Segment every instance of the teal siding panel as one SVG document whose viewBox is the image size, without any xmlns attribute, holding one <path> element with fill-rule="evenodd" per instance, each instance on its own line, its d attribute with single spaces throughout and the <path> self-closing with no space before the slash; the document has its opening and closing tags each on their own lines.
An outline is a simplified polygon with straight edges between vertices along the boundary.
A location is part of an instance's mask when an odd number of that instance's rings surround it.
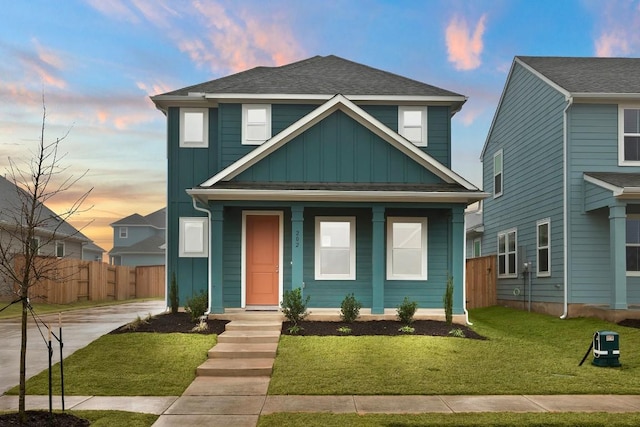
<svg viewBox="0 0 640 427">
<path fill-rule="evenodd" d="M 564 96 L 540 80 L 528 71 L 516 64 L 505 88 L 503 99 L 488 140 L 483 159 L 483 188 L 488 192 L 493 192 L 493 156 L 499 150 L 503 150 L 503 195 L 496 198 L 490 197 L 484 201 L 484 217 L 483 254 L 497 254 L 497 232 L 516 228 L 520 256 L 526 254 L 529 261 L 535 262 L 537 220 L 551 219 L 551 277 L 533 277 L 531 300 L 536 301 L 562 302 L 564 280 L 563 259 L 563 111 L 566 105 Z M 499 299 L 523 300 L 524 286 L 522 277 L 511 279 L 498 279 L 497 290 Z M 513 292 L 516 287 L 520 290 L 520 296 L 514 296 Z M 518 259 L 519 270 L 524 259 Z"/>
<path fill-rule="evenodd" d="M 281 147 L 233 179 L 239 181 L 260 182 L 281 180 L 286 171 L 286 181 L 295 182 L 362 182 L 435 183 L 441 180 L 367 129 L 343 113 L 338 111 Z M 296 164 L 293 168 L 288 166 L 294 157 Z"/>
<path fill-rule="evenodd" d="M 242 228 L 242 210 L 237 208 L 225 208 L 224 213 L 224 228 L 223 267 L 223 303 L 224 307 L 240 307 L 241 303 L 241 256 L 242 248 L 241 244 Z"/>
<path fill-rule="evenodd" d="M 319 107 L 317 105 L 307 104 L 272 104 L 271 108 L 272 114 L 272 136 L 274 136 L 314 110 Z"/>
<path fill-rule="evenodd" d="M 368 105 L 361 106 L 361 108 L 368 113 L 378 120 L 383 124 L 392 130 L 397 131 L 398 127 L 398 110 L 397 106 Z"/>
<path fill-rule="evenodd" d="M 450 108 L 443 106 L 430 106 L 428 109 L 427 119 L 428 147 L 420 147 L 425 152 L 447 167 L 451 167 L 451 146 L 450 123 Z"/>
<path fill-rule="evenodd" d="M 219 117 L 221 153 L 221 167 L 225 168 L 251 151 L 257 146 L 249 145 L 241 145 L 242 104 L 219 104 Z"/>
</svg>

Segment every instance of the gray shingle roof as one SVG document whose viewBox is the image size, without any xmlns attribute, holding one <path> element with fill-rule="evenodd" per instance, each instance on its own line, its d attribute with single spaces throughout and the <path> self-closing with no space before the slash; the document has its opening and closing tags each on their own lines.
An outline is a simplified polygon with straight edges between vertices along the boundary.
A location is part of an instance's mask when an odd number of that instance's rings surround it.
<svg viewBox="0 0 640 427">
<path fill-rule="evenodd" d="M 12 181 L 0 176 L 0 221 L 5 221 L 10 224 L 17 224 L 21 217 L 20 212 L 24 200 L 20 197 L 19 192 L 29 197 L 26 192 L 15 185 Z M 59 216 L 45 205 L 42 205 L 42 210 L 40 214 L 40 228 L 44 231 L 57 234 L 60 238 L 71 237 L 83 241 L 90 242 L 90 240 L 74 227 L 67 222 L 62 220 Z"/>
<path fill-rule="evenodd" d="M 588 57 L 544 57 L 518 56 L 517 58 L 569 92 L 574 93 L 632 94 L 640 94 L 640 58 L 610 58 Z"/>
<path fill-rule="evenodd" d="M 180 89 L 160 95 L 178 95 L 185 96 L 191 93 L 251 94 L 321 94 L 334 95 L 339 93 L 345 95 L 449 96 L 463 96 L 456 93 L 401 76 L 344 59 L 333 55 L 312 57 L 298 62 L 278 67 L 267 67 L 261 66 L 222 78 Z"/>
<path fill-rule="evenodd" d="M 113 247 L 109 252 L 110 255 L 128 254 L 163 254 L 164 250 L 162 246 L 165 242 L 164 236 L 155 235 L 129 246 L 121 246 Z"/>
<path fill-rule="evenodd" d="M 111 226 L 151 226 L 160 229 L 164 229 L 166 225 L 166 207 L 160 209 L 145 216 L 135 213 L 117 221 L 111 224 Z"/>
<path fill-rule="evenodd" d="M 640 188 L 640 174 L 636 173 L 630 173 L 602 172 L 586 172 L 585 175 L 590 176 L 599 180 L 620 188 L 631 187 L 636 187 Z"/>
</svg>

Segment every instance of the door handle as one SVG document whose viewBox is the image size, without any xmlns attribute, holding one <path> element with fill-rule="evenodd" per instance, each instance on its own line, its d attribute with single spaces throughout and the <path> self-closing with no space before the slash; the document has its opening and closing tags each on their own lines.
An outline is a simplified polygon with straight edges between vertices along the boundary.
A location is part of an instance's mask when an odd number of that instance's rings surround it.
<svg viewBox="0 0 640 427">
<path fill-rule="evenodd" d="M 278 273 L 279 273 L 279 266 L 276 266 L 275 272 Z"/>
</svg>

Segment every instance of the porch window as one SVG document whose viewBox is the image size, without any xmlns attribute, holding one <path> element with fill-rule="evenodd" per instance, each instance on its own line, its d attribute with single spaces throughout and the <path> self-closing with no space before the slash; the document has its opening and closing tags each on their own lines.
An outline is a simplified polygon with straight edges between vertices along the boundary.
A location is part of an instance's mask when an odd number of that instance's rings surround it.
<svg viewBox="0 0 640 427">
<path fill-rule="evenodd" d="M 475 257 L 480 257 L 481 255 L 481 238 L 478 237 L 473 240 L 473 251 L 472 256 Z"/>
<path fill-rule="evenodd" d="M 243 104 L 242 109 L 242 145 L 259 145 L 263 143 L 271 137 L 271 104 Z"/>
<path fill-rule="evenodd" d="M 427 218 L 407 217 L 387 217 L 387 280 L 427 280 Z"/>
<path fill-rule="evenodd" d="M 630 108 L 620 107 L 619 112 L 619 160 L 621 164 L 637 165 L 640 164 L 640 107 Z"/>
<path fill-rule="evenodd" d="M 57 242 L 55 247 L 56 249 L 56 257 L 61 258 L 65 256 L 65 246 L 64 242 L 59 242 L 61 241 Z"/>
<path fill-rule="evenodd" d="M 356 255 L 355 217 L 316 217 L 315 222 L 315 280 L 356 280 L 355 269 L 356 265 L 355 261 Z"/>
<path fill-rule="evenodd" d="M 398 109 L 398 133 L 417 146 L 426 147 L 427 145 L 427 107 L 412 107 L 400 106 Z"/>
<path fill-rule="evenodd" d="M 517 264 L 517 231 L 514 229 L 498 233 L 498 277 L 504 278 L 517 277 L 517 272 L 516 268 Z"/>
<path fill-rule="evenodd" d="M 30 244 L 30 251 L 36 255 L 41 255 L 41 248 L 40 239 L 39 237 L 35 237 L 31 239 Z"/>
<path fill-rule="evenodd" d="M 203 258 L 208 256 L 208 235 L 207 218 L 203 217 L 181 217 L 179 220 L 180 229 L 179 227 L 179 257 Z"/>
<path fill-rule="evenodd" d="M 547 277 L 551 275 L 550 238 L 550 219 L 546 219 L 537 222 L 537 277 Z"/>
<path fill-rule="evenodd" d="M 626 271 L 635 275 L 640 275 L 640 215 L 628 215 L 626 221 Z"/>
<path fill-rule="evenodd" d="M 180 108 L 180 147 L 187 148 L 208 148 L 208 108 Z"/>
<path fill-rule="evenodd" d="M 494 198 L 501 196 L 503 192 L 503 152 L 504 151 L 500 150 L 494 154 L 493 161 L 494 192 Z"/>
</svg>

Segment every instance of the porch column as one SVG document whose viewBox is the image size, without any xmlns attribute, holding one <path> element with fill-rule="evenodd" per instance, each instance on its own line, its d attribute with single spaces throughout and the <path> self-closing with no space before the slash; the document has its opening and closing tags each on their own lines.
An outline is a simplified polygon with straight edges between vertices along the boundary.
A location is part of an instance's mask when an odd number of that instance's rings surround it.
<svg viewBox="0 0 640 427">
<path fill-rule="evenodd" d="M 385 247 L 384 243 L 385 219 L 385 208 L 382 206 L 374 206 L 372 209 L 372 301 L 371 314 L 384 314 L 384 294 L 385 272 Z"/>
<path fill-rule="evenodd" d="M 210 286 L 211 298 L 211 302 L 210 312 L 220 314 L 224 312 L 223 301 L 223 236 L 224 224 L 223 213 L 224 207 L 220 204 L 213 204 L 211 207 L 211 223 L 210 238 L 212 239 L 210 259 L 211 265 L 211 282 Z"/>
<path fill-rule="evenodd" d="M 464 225 L 464 207 L 457 207 L 452 209 L 451 264 L 451 275 L 453 279 L 453 285 L 454 289 L 453 298 L 453 314 L 463 314 L 465 305 L 464 296 L 464 288 L 465 284 L 463 275 L 464 255 L 465 234 Z"/>
<path fill-rule="evenodd" d="M 611 285 L 611 296 L 610 309 L 627 309 L 626 269 L 626 204 L 609 206 L 610 234 L 610 253 L 611 277 L 612 281 Z"/>
<path fill-rule="evenodd" d="M 304 294 L 303 269 L 303 249 L 304 245 L 303 238 L 303 229 L 304 221 L 303 216 L 304 210 L 304 206 L 291 206 L 291 220 L 292 224 L 291 233 L 291 246 L 292 250 L 291 259 L 292 278 L 291 289 L 294 289 L 300 287 Z"/>
</svg>

